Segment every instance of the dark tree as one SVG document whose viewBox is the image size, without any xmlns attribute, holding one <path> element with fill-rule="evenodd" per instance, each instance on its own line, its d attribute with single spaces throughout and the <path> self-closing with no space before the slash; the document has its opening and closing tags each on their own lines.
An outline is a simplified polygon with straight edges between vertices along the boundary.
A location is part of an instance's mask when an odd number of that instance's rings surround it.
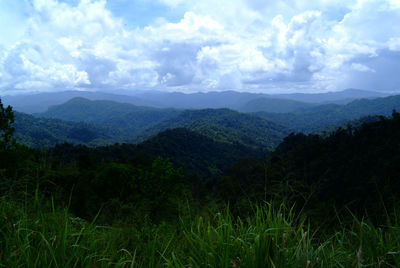
<svg viewBox="0 0 400 268">
<path fill-rule="evenodd" d="M 6 149 L 10 147 L 10 146 L 14 144 L 14 140 L 13 142 L 12 137 L 14 130 L 15 129 L 11 126 L 14 122 L 14 114 L 11 106 L 4 107 L 0 98 L 0 149 Z"/>
</svg>

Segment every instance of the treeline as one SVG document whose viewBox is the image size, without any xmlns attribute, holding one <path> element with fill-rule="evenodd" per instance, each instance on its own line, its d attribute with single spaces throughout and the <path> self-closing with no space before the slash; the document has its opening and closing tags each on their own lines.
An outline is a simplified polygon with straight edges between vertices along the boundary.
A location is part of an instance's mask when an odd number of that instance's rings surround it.
<svg viewBox="0 0 400 268">
<path fill-rule="evenodd" d="M 264 160 L 246 160 L 238 163 L 231 168 L 227 176 L 222 180 L 220 188 L 227 191 L 224 196 L 234 203 L 244 198 L 255 200 L 265 200 L 276 199 L 296 203 L 297 207 L 324 218 L 346 208 L 358 213 L 379 219 L 381 216 L 392 213 L 398 203 L 398 194 L 400 190 L 400 156 L 399 152 L 400 144 L 400 114 L 394 111 L 390 118 L 381 117 L 378 121 L 364 124 L 356 129 L 350 125 L 345 128 L 340 128 L 325 137 L 313 134 L 307 135 L 301 133 L 288 135 L 281 144 Z"/>
</svg>

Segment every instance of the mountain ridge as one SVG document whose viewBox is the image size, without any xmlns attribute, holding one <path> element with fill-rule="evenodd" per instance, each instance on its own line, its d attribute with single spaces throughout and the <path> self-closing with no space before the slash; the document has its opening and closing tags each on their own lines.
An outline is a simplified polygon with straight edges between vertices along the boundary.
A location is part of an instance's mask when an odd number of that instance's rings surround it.
<svg viewBox="0 0 400 268">
<path fill-rule="evenodd" d="M 185 109 L 189 108 L 193 109 L 212 108 L 222 108 L 239 109 L 251 100 L 261 98 L 269 98 L 285 100 L 290 100 L 308 103 L 323 103 L 330 102 L 344 104 L 356 99 L 382 97 L 391 95 L 387 93 L 372 91 L 349 89 L 343 91 L 322 93 L 299 93 L 277 94 L 270 94 L 230 91 L 217 91 L 190 93 L 154 91 L 144 91 L 132 92 L 115 90 L 113 93 L 111 90 L 103 91 L 69 91 L 40 93 L 21 95 L 10 95 L 2 97 L 4 103 L 13 106 L 15 110 L 27 113 L 38 113 L 45 112 L 50 106 L 62 104 L 75 97 L 81 97 L 93 100 L 108 100 L 123 103 L 128 103 L 140 106 L 145 106 L 161 108 L 180 108 Z"/>
</svg>

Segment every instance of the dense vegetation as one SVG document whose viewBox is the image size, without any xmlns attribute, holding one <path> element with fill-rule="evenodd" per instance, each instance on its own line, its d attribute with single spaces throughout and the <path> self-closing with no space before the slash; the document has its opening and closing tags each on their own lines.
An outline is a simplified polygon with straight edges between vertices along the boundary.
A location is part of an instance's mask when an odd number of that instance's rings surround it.
<svg viewBox="0 0 400 268">
<path fill-rule="evenodd" d="M 51 107 L 45 112 L 37 115 L 38 117 L 53 118 L 78 122 L 85 122 L 120 130 L 122 138 L 127 141 L 133 141 L 133 138 L 142 130 L 150 126 L 175 116 L 180 112 L 173 109 L 159 109 L 147 107 L 136 106 L 132 104 L 98 100 L 94 101 L 78 97 L 70 100 L 63 104 Z"/>
<path fill-rule="evenodd" d="M 318 105 L 300 102 L 288 99 L 257 98 L 256 94 L 235 94 L 228 92 L 191 96 L 177 94 L 185 98 L 203 98 L 208 99 L 212 96 L 227 96 L 233 102 L 239 102 L 238 97 L 243 96 L 251 100 L 236 109 L 248 112 L 257 111 L 251 115 L 239 113 L 228 109 L 179 110 L 173 109 L 160 109 L 110 101 L 92 101 L 82 98 L 74 98 L 63 104 L 50 107 L 47 111 L 36 115 L 40 120 L 21 113 L 16 113 L 16 138 L 19 142 L 32 147 L 40 148 L 53 146 L 59 143 L 66 142 L 74 144 L 85 144 L 91 146 L 112 144 L 116 142 L 135 143 L 146 140 L 160 132 L 170 128 L 184 127 L 217 141 L 233 144 L 237 143 L 254 148 L 264 147 L 272 150 L 292 131 L 308 133 L 316 133 L 329 132 L 340 126 L 345 125 L 351 120 L 351 124 L 359 125 L 363 122 L 376 120 L 376 114 L 389 116 L 392 109 L 400 104 L 400 96 L 393 96 L 375 99 L 364 99 L 353 101 L 345 105 L 331 104 Z M 112 95 L 113 99 L 123 101 L 119 95 Z M 138 101 L 133 96 L 126 101 Z M 89 97 L 95 98 L 99 93 Z"/>
<path fill-rule="evenodd" d="M 117 129 L 114 129 L 89 123 L 66 121 L 57 119 L 37 118 L 31 115 L 15 112 L 15 122 L 13 126 L 15 127 L 15 138 L 18 142 L 33 148 L 47 148 L 62 143 L 67 142 L 73 144 L 85 144 L 91 146 L 111 144 L 123 141 L 123 133 Z"/>
<path fill-rule="evenodd" d="M 163 121 L 145 130 L 139 138 L 144 139 L 152 136 L 159 132 L 169 128 L 174 128 L 183 127 L 204 135 L 216 141 L 232 144 L 241 144 L 253 148 L 261 148 L 270 150 L 277 146 L 280 142 L 289 132 L 285 127 L 262 118 L 241 113 L 227 109 L 206 109 L 202 110 L 188 110 L 184 111 L 177 116 L 168 120 Z"/>
<path fill-rule="evenodd" d="M 167 129 L 183 127 L 204 135 L 218 142 L 223 142 L 231 144 L 238 143 L 249 147 L 256 148 L 262 146 L 272 150 L 289 133 L 287 129 L 279 125 L 258 117 L 240 113 L 227 109 L 216 109 L 190 110 L 180 111 L 172 109 L 159 109 L 146 107 L 142 107 L 109 101 L 91 101 L 81 98 L 74 98 L 66 103 L 52 107 L 44 113 L 36 114 L 36 116 L 90 123 L 105 127 L 111 128 L 119 132 L 119 136 L 114 139 L 117 142 L 134 142 L 143 141 Z"/>
<path fill-rule="evenodd" d="M 324 137 L 319 135 L 291 134 L 271 154 L 261 157 L 263 150 L 253 150 L 239 143 L 218 142 L 196 132 L 180 128 L 166 131 L 138 145 L 119 144 L 94 148 L 65 144 L 39 151 L 14 142 L 12 125 L 13 119 L 11 107 L 0 110 L 0 134 L 8 133 L 1 140 L 0 161 L 0 265 L 7 267 L 25 266 L 30 267 L 104 267 L 108 266 L 131 267 L 360 267 L 396 267 L 400 265 L 399 190 L 400 115 L 394 111 L 390 118 L 381 117 L 378 121 L 338 130 Z"/>
<path fill-rule="evenodd" d="M 264 196 L 266 191 L 271 195 L 278 195 L 280 190 L 286 189 L 289 194 L 283 191 L 278 199 L 283 199 L 297 204 L 310 211 L 316 210 L 320 216 L 325 214 L 319 210 L 335 206 L 342 208 L 346 206 L 361 214 L 367 211 L 371 213 L 370 217 L 376 217 L 377 219 L 395 208 L 397 204 L 397 196 L 400 190 L 400 160 L 398 152 L 400 144 L 399 140 L 400 128 L 400 115 L 394 111 L 391 119 L 380 117 L 379 121 L 364 124 L 358 128 L 349 127 L 345 128 L 340 128 L 326 137 L 314 134 L 306 135 L 301 133 L 288 135 L 272 154 L 265 160 L 253 161 L 246 161 L 235 165 L 229 175 L 227 182 L 235 188 L 241 190 L 232 195 L 231 202 L 254 195 L 254 200 L 259 200 Z"/>
<path fill-rule="evenodd" d="M 371 99 L 364 99 L 356 100 L 344 105 L 332 104 L 328 104 L 299 109 L 290 113 L 281 113 L 257 112 L 255 114 L 262 117 L 282 125 L 289 127 L 298 132 L 313 133 L 320 132 L 329 129 L 333 126 L 337 127 L 344 124 L 348 121 L 368 116 L 379 115 L 389 116 L 392 112 L 393 109 L 400 106 L 400 95 Z"/>
<path fill-rule="evenodd" d="M 316 106 L 316 104 L 307 103 L 290 100 L 270 98 L 258 98 L 249 101 L 244 105 L 239 108 L 240 111 L 249 113 L 254 112 L 259 112 L 264 111 L 262 112 L 283 113 L 287 113 L 295 111 L 302 108 L 306 108 Z"/>
<path fill-rule="evenodd" d="M 261 157 L 266 153 L 261 150 L 255 150 L 239 144 L 229 144 L 215 141 L 207 137 L 184 128 L 178 128 L 176 129 L 169 129 L 158 134 L 150 139 L 138 144 L 117 144 L 93 148 L 85 146 L 75 146 L 66 143 L 57 145 L 46 152 L 53 158 L 63 162 L 72 162 L 77 160 L 84 155 L 87 157 L 92 157 L 94 161 L 132 159 L 143 161 L 153 161 L 159 156 L 170 160 L 175 166 L 180 167 L 187 173 L 199 175 L 204 179 L 211 179 L 218 175 L 222 175 L 229 166 L 243 158 L 248 157 Z"/>
</svg>

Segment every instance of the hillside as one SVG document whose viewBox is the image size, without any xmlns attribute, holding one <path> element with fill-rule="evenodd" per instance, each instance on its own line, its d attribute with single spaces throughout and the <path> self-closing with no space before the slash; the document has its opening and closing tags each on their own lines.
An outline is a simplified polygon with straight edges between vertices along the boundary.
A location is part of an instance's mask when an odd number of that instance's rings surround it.
<svg viewBox="0 0 400 268">
<path fill-rule="evenodd" d="M 106 100 L 118 102 L 123 103 L 128 103 L 141 106 L 144 105 L 150 105 L 150 103 L 144 101 L 137 97 L 103 92 L 81 91 L 62 91 L 60 92 L 53 92 L 21 95 L 9 96 L 4 96 L 3 100 L 5 104 L 13 106 L 14 110 L 21 112 L 28 113 L 41 113 L 46 111 L 49 107 L 62 104 L 74 98 L 78 97 L 85 98 L 91 100 Z"/>
<path fill-rule="evenodd" d="M 62 161 L 68 162 L 76 160 L 83 154 L 87 155 L 92 154 L 108 161 L 122 159 L 131 160 L 152 161 L 159 156 L 170 160 L 176 167 L 180 167 L 187 173 L 199 174 L 206 179 L 213 177 L 222 175 L 229 166 L 243 158 L 256 157 L 264 156 L 261 150 L 255 150 L 239 144 L 229 144 L 215 141 L 205 136 L 183 128 L 177 128 L 163 131 L 150 139 L 138 144 L 116 144 L 111 146 L 91 148 L 82 146 L 76 147 L 66 144 L 61 144 L 50 150 L 52 155 Z"/>
<path fill-rule="evenodd" d="M 54 118 L 71 121 L 92 123 L 115 129 L 119 129 L 123 135 L 125 140 L 132 140 L 136 134 L 145 128 L 162 121 L 170 118 L 178 114 L 179 111 L 171 109 L 160 109 L 148 107 L 137 106 L 126 103 L 120 103 L 111 101 L 97 100 L 93 101 L 83 98 L 74 98 L 63 104 L 50 107 L 46 112 L 35 114 L 37 117 Z"/>
<path fill-rule="evenodd" d="M 117 130 L 91 124 L 79 122 L 73 122 L 54 119 L 37 118 L 27 114 L 15 112 L 15 121 L 14 125 L 15 129 L 15 137 L 17 141 L 30 147 L 37 148 L 42 148 L 54 146 L 56 144 L 66 142 L 74 144 L 85 144 L 93 146 L 100 145 L 112 144 L 120 141 L 121 133 Z"/>
<path fill-rule="evenodd" d="M 400 95 L 396 95 L 383 98 L 371 99 L 362 99 L 353 101 L 345 105 L 329 104 L 306 108 L 299 109 L 290 113 L 274 113 L 258 112 L 254 114 L 294 129 L 297 131 L 309 133 L 318 132 L 337 126 L 343 125 L 348 121 L 372 115 L 380 115 L 387 116 L 391 114 L 394 109 L 400 109 Z"/>
<path fill-rule="evenodd" d="M 316 104 L 301 102 L 288 99 L 288 100 L 283 99 L 267 98 L 258 98 L 249 101 L 238 109 L 239 111 L 248 113 L 253 112 L 259 112 L 259 111 L 279 113 L 285 113 L 292 112 L 298 109 L 312 107 L 316 105 Z"/>
<path fill-rule="evenodd" d="M 253 100 L 266 98 L 279 99 L 282 101 L 287 100 L 306 103 L 337 103 L 344 104 L 356 99 L 384 97 L 389 95 L 384 93 L 354 89 L 347 89 L 342 91 L 321 93 L 298 93 L 276 94 L 271 94 L 255 93 L 232 91 L 210 92 L 203 92 L 184 94 L 186 93 L 174 92 L 144 91 L 134 95 L 142 100 L 149 102 L 158 107 L 172 107 L 186 109 L 224 108 L 239 109 L 248 102 Z"/>
<path fill-rule="evenodd" d="M 375 91 L 371 91 L 356 89 L 350 89 L 352 88 L 341 91 L 320 93 L 298 93 L 284 94 L 280 94 L 272 95 L 276 98 L 294 100 L 296 101 L 310 103 L 328 103 L 345 104 L 357 99 L 386 97 L 390 95 L 390 94 Z"/>
<path fill-rule="evenodd" d="M 75 98 L 63 104 L 51 107 L 44 113 L 36 114 L 37 117 L 56 118 L 66 120 L 91 123 L 118 130 L 121 134 L 120 140 L 128 142 L 134 142 L 143 141 L 167 129 L 183 127 L 194 131 L 211 138 L 216 141 L 234 144 L 237 143 L 255 148 L 260 146 L 270 150 L 276 146 L 290 131 L 281 126 L 258 117 L 226 109 L 185 110 L 181 111 L 173 109 L 161 109 L 146 107 L 141 107 L 133 105 L 107 101 L 92 101 L 82 98 Z"/>
<path fill-rule="evenodd" d="M 327 202 L 339 205 L 347 205 L 361 213 L 366 209 L 373 211 L 372 215 L 379 215 L 382 211 L 378 209 L 377 199 L 384 203 L 390 211 L 394 203 L 392 203 L 394 195 L 398 194 L 400 189 L 399 177 L 400 171 L 400 159 L 398 153 L 398 149 L 400 145 L 400 113 L 393 113 L 392 117 L 386 118 L 382 117 L 377 121 L 363 124 L 357 128 L 339 129 L 325 137 L 317 135 L 292 134 L 285 139 L 269 157 L 269 171 L 271 182 L 282 178 L 295 187 L 311 186 L 313 194 L 310 206 Z M 263 181 L 263 175 L 259 173 L 259 180 Z"/>
<path fill-rule="evenodd" d="M 176 128 L 183 127 L 211 138 L 216 141 L 232 144 L 240 144 L 255 148 L 260 147 L 264 149 L 270 150 L 277 146 L 280 142 L 289 132 L 289 130 L 276 123 L 254 116 L 237 112 L 227 109 L 205 109 L 203 110 L 188 110 L 184 111 L 177 116 L 159 123 L 145 130 L 138 137 L 139 140 L 144 140 L 160 132 L 169 128 Z"/>
</svg>

